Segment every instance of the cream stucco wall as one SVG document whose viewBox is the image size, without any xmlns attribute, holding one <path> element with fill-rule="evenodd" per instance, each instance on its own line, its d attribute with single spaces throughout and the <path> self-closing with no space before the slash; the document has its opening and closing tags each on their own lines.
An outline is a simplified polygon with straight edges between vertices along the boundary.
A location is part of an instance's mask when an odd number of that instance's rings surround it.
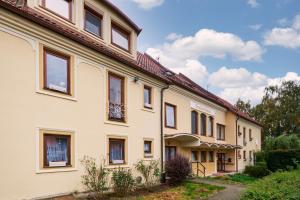
<svg viewBox="0 0 300 200">
<path fill-rule="evenodd" d="M 159 82 L 132 70 L 126 69 L 119 71 L 125 67 L 114 62 L 105 60 L 99 55 L 96 60 L 91 52 L 90 59 L 79 51 L 75 43 L 70 45 L 69 41 L 59 39 L 54 42 L 47 40 L 47 34 L 43 35 L 45 40 L 32 33 L 19 31 L 6 25 L 2 20 L 0 24 L 0 58 L 1 62 L 0 73 L 0 88 L 1 94 L 0 103 L 1 117 L 0 115 L 1 132 L 0 149 L 2 161 L 0 167 L 0 199 L 27 199 L 35 197 L 66 193 L 76 190 L 82 190 L 81 177 L 83 170 L 79 161 L 85 154 L 97 158 L 108 158 L 107 151 L 107 137 L 126 137 L 128 144 L 128 162 L 127 166 L 131 167 L 140 159 L 144 159 L 143 142 L 145 138 L 153 139 L 154 145 L 153 159 L 158 159 L 160 155 L 159 103 L 160 97 L 160 87 Z M 74 87 L 75 97 L 69 97 L 41 90 L 39 86 L 39 53 L 40 43 L 62 51 L 74 57 Z M 40 155 L 39 148 L 39 129 L 46 129 L 71 132 L 74 134 L 75 164 L 72 168 L 52 169 L 48 170 L 40 169 L 39 160 Z M 109 69 L 126 77 L 126 91 L 125 96 L 127 103 L 127 124 L 111 123 L 106 120 L 106 74 Z M 143 83 L 153 87 L 154 102 L 153 110 L 149 111 L 143 108 Z M 139 76 L 141 80 L 137 83 L 133 82 L 133 76 Z M 13 23 L 21 22 L 18 18 L 14 18 Z M 37 32 L 42 33 L 42 28 Z M 65 48 L 60 47 L 63 43 Z M 6 12 L 0 9 L 1 13 Z M 0 17 L 4 20 L 4 15 Z"/>
</svg>

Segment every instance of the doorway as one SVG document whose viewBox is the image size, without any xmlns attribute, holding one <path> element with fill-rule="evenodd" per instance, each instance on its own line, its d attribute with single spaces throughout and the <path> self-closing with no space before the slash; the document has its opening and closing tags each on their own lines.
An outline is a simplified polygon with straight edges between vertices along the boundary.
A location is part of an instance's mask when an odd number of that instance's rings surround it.
<svg viewBox="0 0 300 200">
<path fill-rule="evenodd" d="M 217 172 L 225 172 L 225 153 L 217 153 Z"/>
</svg>

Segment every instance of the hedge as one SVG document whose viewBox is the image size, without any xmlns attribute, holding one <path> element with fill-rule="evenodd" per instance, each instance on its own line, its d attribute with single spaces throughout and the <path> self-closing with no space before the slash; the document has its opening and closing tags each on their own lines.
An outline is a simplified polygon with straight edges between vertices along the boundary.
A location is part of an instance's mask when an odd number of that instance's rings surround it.
<svg viewBox="0 0 300 200">
<path fill-rule="evenodd" d="M 268 169 L 272 171 L 276 171 L 280 169 L 284 170 L 289 169 L 292 167 L 295 168 L 297 168 L 297 164 L 300 163 L 300 151 L 299 149 L 297 150 L 281 150 L 267 151 L 266 154 L 265 158 L 267 163 Z"/>
</svg>

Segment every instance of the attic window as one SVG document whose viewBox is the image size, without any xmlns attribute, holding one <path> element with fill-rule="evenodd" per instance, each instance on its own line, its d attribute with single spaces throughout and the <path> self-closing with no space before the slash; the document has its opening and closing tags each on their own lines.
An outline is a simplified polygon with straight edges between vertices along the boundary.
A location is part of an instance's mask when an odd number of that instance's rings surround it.
<svg viewBox="0 0 300 200">
<path fill-rule="evenodd" d="M 114 24 L 112 24 L 111 35 L 111 40 L 112 44 L 124 50 L 129 52 L 130 50 L 130 33 L 125 30 L 122 28 Z"/>
<path fill-rule="evenodd" d="M 61 17 L 62 17 L 70 21 L 71 21 L 72 17 L 72 0 L 42 0 L 42 6 L 47 9 L 53 12 Z"/>
<path fill-rule="evenodd" d="M 99 13 L 87 6 L 85 6 L 85 18 L 84 29 L 90 33 L 96 36 L 101 37 L 102 37 L 102 15 L 99 14 Z"/>
</svg>

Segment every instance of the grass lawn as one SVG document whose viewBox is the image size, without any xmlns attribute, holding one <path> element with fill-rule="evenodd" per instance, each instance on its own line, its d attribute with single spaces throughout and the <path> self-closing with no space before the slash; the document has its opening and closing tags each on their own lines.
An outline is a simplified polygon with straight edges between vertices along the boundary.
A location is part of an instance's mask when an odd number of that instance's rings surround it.
<svg viewBox="0 0 300 200">
<path fill-rule="evenodd" d="M 202 199 L 206 199 L 213 194 L 218 191 L 224 189 L 224 187 L 211 185 L 207 184 L 188 182 L 187 182 L 175 187 L 171 187 L 168 189 L 161 191 L 147 194 L 137 197 L 136 198 L 136 199 L 141 200 L 187 200 Z"/>
<path fill-rule="evenodd" d="M 241 199 L 244 200 L 270 200 L 268 199 L 277 200 L 300 200 L 300 169 L 287 172 L 277 172 L 255 182 L 255 184 L 251 184 L 243 195 Z"/>
<path fill-rule="evenodd" d="M 207 177 L 204 179 L 216 180 L 223 183 L 234 184 L 242 184 L 247 185 L 252 183 L 258 180 L 257 178 L 251 177 L 247 175 L 238 173 L 239 174 L 229 175 L 214 177 Z"/>
</svg>

